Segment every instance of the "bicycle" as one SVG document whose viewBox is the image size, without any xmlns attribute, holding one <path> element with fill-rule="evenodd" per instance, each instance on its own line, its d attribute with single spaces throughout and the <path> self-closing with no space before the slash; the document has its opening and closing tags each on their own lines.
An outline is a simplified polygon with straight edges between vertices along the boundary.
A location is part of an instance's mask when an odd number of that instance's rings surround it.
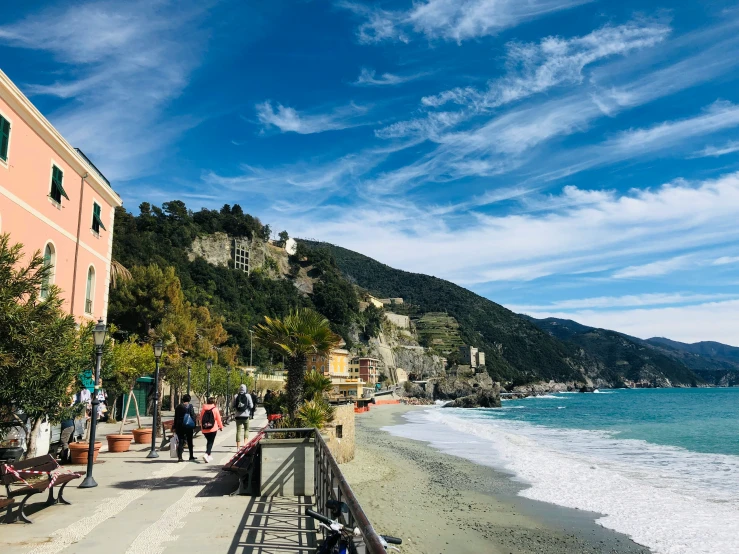
<svg viewBox="0 0 739 554">
<path fill-rule="evenodd" d="M 362 532 L 357 528 L 350 528 L 338 522 L 341 512 L 348 513 L 348 508 L 345 503 L 331 500 L 329 500 L 326 505 L 332 512 L 333 519 L 324 516 L 310 509 L 306 509 L 306 514 L 319 522 L 319 526 L 324 528 L 328 531 L 328 535 L 322 543 L 316 554 L 358 554 L 354 542 L 354 538 L 360 537 Z M 402 544 L 402 539 L 385 535 L 380 535 L 381 542 L 386 551 L 389 550 L 400 550 L 389 544 Z"/>
</svg>

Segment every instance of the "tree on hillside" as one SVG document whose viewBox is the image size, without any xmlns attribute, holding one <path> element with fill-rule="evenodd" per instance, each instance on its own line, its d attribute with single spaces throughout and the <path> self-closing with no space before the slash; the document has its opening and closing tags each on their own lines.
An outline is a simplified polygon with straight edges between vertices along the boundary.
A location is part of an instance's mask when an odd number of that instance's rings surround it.
<svg viewBox="0 0 739 554">
<path fill-rule="evenodd" d="M 304 308 L 292 312 L 281 320 L 265 317 L 265 322 L 256 326 L 254 335 L 256 340 L 280 355 L 284 355 L 287 372 L 285 391 L 288 414 L 291 420 L 295 418 L 302 400 L 307 359 L 308 355 L 326 355 L 340 344 L 341 338 L 331 331 L 329 321 L 313 310 Z"/>
<path fill-rule="evenodd" d="M 31 431 L 27 446 L 28 457 L 36 454 L 36 440 L 41 422 L 48 416 L 52 421 L 56 420 L 64 407 L 69 406 L 75 380 L 83 368 L 91 366 L 92 360 L 86 356 L 78 340 L 74 318 L 63 311 L 60 290 L 54 285 L 48 286 L 45 300 L 40 299 L 40 287 L 51 271 L 37 250 L 27 262 L 23 261 L 22 244 L 11 245 L 9 235 L 4 233 L 0 238 L 0 409 L 7 414 L 21 412 L 27 416 Z"/>
</svg>

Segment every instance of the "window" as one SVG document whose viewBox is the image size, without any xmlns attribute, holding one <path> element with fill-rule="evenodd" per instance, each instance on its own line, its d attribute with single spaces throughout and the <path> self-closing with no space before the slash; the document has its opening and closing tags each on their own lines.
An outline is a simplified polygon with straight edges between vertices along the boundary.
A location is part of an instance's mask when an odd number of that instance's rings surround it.
<svg viewBox="0 0 739 554">
<path fill-rule="evenodd" d="M 63 171 L 53 164 L 52 169 L 52 175 L 51 190 L 49 196 L 56 202 L 60 204 L 62 200 L 62 196 L 69 200 L 69 198 L 66 192 L 63 187 Z"/>
<path fill-rule="evenodd" d="M 43 259 L 43 264 L 45 268 L 49 268 L 41 283 L 40 297 L 43 299 L 47 298 L 49 294 L 49 288 L 51 284 L 53 284 L 55 257 L 55 249 L 52 243 L 47 243 L 44 250 Z"/>
<path fill-rule="evenodd" d="M 101 227 L 104 231 L 106 229 L 102 222 L 101 217 L 101 209 L 100 205 L 95 202 L 93 204 L 92 229 L 95 233 L 99 234 Z"/>
<path fill-rule="evenodd" d="M 0 116 L 0 160 L 7 161 L 8 157 L 8 153 L 10 137 L 10 122 L 1 115 Z"/>
<path fill-rule="evenodd" d="M 85 300 L 85 313 L 91 315 L 93 312 L 93 302 L 95 283 L 95 272 L 94 267 L 90 266 L 88 270 Z"/>
<path fill-rule="evenodd" d="M 234 269 L 240 270 L 249 274 L 249 244 L 247 240 L 234 239 Z"/>
</svg>

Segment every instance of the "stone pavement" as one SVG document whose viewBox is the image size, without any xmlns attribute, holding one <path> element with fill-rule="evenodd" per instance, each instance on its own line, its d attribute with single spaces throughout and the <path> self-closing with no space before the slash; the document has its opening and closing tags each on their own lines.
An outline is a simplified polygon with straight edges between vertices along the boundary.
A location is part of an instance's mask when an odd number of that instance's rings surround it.
<svg viewBox="0 0 739 554">
<path fill-rule="evenodd" d="M 206 442 L 202 435 L 195 439 L 195 451 L 199 461 L 178 463 L 169 457 L 169 451 L 160 451 L 160 458 L 151 460 L 145 458 L 150 448 L 133 443 L 130 452 L 113 454 L 107 452 L 104 432 L 117 432 L 117 425 L 101 425 L 103 446 L 93 473 L 99 487 L 91 489 L 80 489 L 70 484 L 64 495 L 73 505 L 43 506 L 43 498 L 33 504 L 29 501 L 27 512 L 34 524 L 0 524 L 0 551 L 4 554 L 74 554 L 79 553 L 134 554 L 181 553 L 265 554 L 288 552 L 299 554 L 310 552 L 315 544 L 315 533 L 312 521 L 304 516 L 304 509 L 310 505 L 310 499 L 288 498 L 267 499 L 244 496 L 229 496 L 237 487 L 237 477 L 222 471 L 221 467 L 235 452 L 235 426 L 231 424 L 218 434 L 213 451 L 214 463 L 206 464 L 202 458 Z M 251 436 L 267 422 L 264 411 L 260 407 L 251 423 Z M 84 468 L 69 465 L 71 470 Z"/>
</svg>

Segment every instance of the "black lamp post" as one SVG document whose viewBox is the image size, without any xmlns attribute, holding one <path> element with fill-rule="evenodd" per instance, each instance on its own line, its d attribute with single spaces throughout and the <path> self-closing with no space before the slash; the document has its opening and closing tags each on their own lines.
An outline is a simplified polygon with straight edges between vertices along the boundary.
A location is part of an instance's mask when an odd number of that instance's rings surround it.
<svg viewBox="0 0 739 554">
<path fill-rule="evenodd" d="M 96 434 L 96 427 L 99 401 L 98 396 L 100 385 L 100 374 L 102 354 L 106 336 L 107 328 L 101 317 L 93 330 L 93 337 L 96 350 L 95 375 L 94 378 L 94 390 L 92 400 L 92 407 L 89 442 L 87 470 L 85 478 L 78 488 L 92 488 L 98 486 L 93 477 L 93 471 L 94 449 Z"/>
<path fill-rule="evenodd" d="M 226 419 L 227 425 L 229 421 L 230 405 L 231 404 L 230 397 L 230 380 L 231 368 L 230 364 L 227 368 L 227 379 L 225 400 L 226 402 Z"/>
<path fill-rule="evenodd" d="M 211 370 L 213 363 L 212 359 L 208 359 L 206 362 L 207 375 L 206 388 L 206 399 L 211 396 L 210 395 Z"/>
<path fill-rule="evenodd" d="M 187 394 L 189 395 L 191 391 L 191 363 L 188 362 L 188 367 L 187 386 Z"/>
<path fill-rule="evenodd" d="M 155 379 L 154 383 L 155 387 L 153 409 L 152 434 L 151 448 L 147 458 L 158 458 L 159 456 L 156 450 L 156 442 L 157 436 L 159 393 L 158 387 L 159 383 L 159 371 L 160 361 L 163 351 L 163 344 L 161 340 L 157 340 L 153 346 L 155 358 Z"/>
</svg>

